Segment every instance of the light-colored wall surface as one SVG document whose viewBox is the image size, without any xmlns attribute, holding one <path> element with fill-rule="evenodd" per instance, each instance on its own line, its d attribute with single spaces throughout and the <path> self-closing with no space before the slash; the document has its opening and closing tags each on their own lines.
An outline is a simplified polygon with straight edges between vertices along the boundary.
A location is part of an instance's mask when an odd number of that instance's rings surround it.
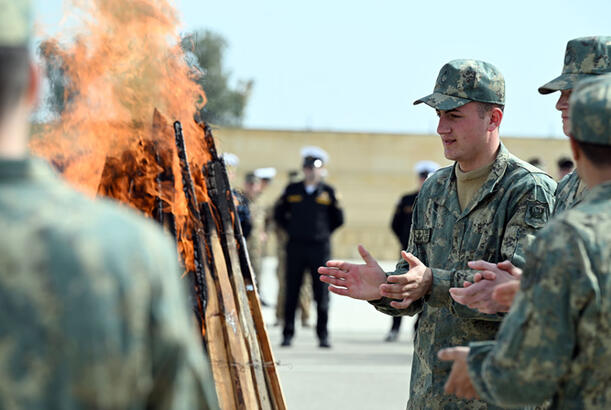
<svg viewBox="0 0 611 410">
<path fill-rule="evenodd" d="M 358 258 L 356 244 L 364 244 L 378 259 L 398 259 L 399 244 L 389 227 L 394 207 L 400 196 L 416 188 L 417 179 L 413 169 L 416 162 L 423 160 L 432 160 L 444 166 L 452 163 L 443 157 L 439 136 L 422 135 L 265 130 L 223 128 L 213 130 L 221 152 L 232 152 L 239 156 L 240 164 L 233 185 L 237 187 L 242 185 L 244 174 L 256 168 L 272 166 L 279 171 L 276 179 L 261 199 L 261 203 L 270 205 L 281 193 L 287 182 L 288 171 L 301 169 L 300 148 L 306 145 L 316 145 L 326 150 L 330 157 L 327 180 L 340 193 L 345 215 L 345 223 L 333 236 L 333 256 L 337 258 Z M 556 160 L 562 156 L 570 156 L 568 141 L 563 139 L 502 138 L 503 142 L 512 153 L 525 160 L 536 156 L 542 159 L 549 174 L 556 178 Z M 270 252 L 275 247 L 269 245 Z"/>
</svg>

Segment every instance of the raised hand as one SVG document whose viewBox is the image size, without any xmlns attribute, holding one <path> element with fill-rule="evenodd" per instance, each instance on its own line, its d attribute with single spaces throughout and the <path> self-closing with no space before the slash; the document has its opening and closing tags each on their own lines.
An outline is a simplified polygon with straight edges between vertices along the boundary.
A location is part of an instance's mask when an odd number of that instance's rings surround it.
<svg viewBox="0 0 611 410">
<path fill-rule="evenodd" d="M 380 285 L 380 294 L 388 298 L 401 300 L 390 302 L 391 306 L 398 309 L 403 309 L 408 307 L 416 300 L 420 299 L 429 292 L 432 284 L 432 272 L 415 256 L 402 250 L 401 255 L 405 261 L 409 263 L 409 271 L 403 274 L 388 276 L 385 284 Z"/>
<path fill-rule="evenodd" d="M 354 264 L 342 261 L 332 260 L 327 262 L 325 267 L 319 267 L 318 271 L 321 281 L 329 284 L 329 291 L 336 294 L 362 300 L 374 300 L 382 298 L 379 291 L 379 286 L 386 281 L 386 275 L 378 263 L 362 245 L 358 245 L 358 252 L 366 264 Z"/>
</svg>

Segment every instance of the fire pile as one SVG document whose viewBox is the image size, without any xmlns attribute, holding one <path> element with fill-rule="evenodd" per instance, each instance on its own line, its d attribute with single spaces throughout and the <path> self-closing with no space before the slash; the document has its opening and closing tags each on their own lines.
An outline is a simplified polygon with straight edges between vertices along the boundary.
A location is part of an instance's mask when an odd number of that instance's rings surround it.
<svg viewBox="0 0 611 410">
<path fill-rule="evenodd" d="M 66 95 L 70 95 L 69 103 L 58 121 L 49 124 L 32 138 L 32 151 L 49 159 L 68 180 L 85 192 L 116 199 L 138 210 L 157 221 L 176 239 L 177 247 L 185 268 L 184 280 L 188 280 L 192 291 L 192 304 L 211 363 L 219 401 L 223 409 L 284 409 L 285 405 L 263 319 L 246 247 L 239 223 L 224 163 L 219 159 L 210 127 L 192 120 L 198 107 L 205 103 L 205 94 L 194 81 L 179 44 L 176 11 L 164 0 L 140 0 L 127 3 L 123 0 L 74 1 L 72 7 L 74 19 L 72 41 L 63 43 L 56 39 L 45 43 L 61 59 L 66 77 Z"/>
</svg>

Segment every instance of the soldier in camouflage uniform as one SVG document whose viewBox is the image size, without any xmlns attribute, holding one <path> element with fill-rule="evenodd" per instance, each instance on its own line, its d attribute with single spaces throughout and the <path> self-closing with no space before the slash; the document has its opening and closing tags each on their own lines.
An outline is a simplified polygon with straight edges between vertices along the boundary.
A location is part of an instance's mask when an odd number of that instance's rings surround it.
<svg viewBox="0 0 611 410">
<path fill-rule="evenodd" d="M 494 342 L 471 343 L 469 347 L 450 348 L 440 352 L 440 357 L 455 361 L 446 388 L 447 392 L 466 397 L 477 395 L 486 401 L 504 406 L 535 405 L 551 397 L 553 409 L 611 409 L 611 368 L 607 365 L 611 359 L 611 254 L 611 73 L 578 83 L 570 100 L 571 128 L 571 146 L 579 174 L 590 189 L 579 205 L 554 218 L 539 234 L 529 250 L 519 293 Z"/>
<path fill-rule="evenodd" d="M 188 311 L 186 293 L 179 279 L 180 273 L 174 244 L 158 227 L 131 212 L 105 201 L 93 201 L 74 191 L 55 174 L 44 161 L 30 157 L 27 148 L 29 114 L 35 104 L 40 80 L 29 56 L 31 8 L 29 1 L 0 0 L 0 163 L 0 349 L 0 409 L 217 409 L 218 405 L 212 377 Z"/>
<path fill-rule="evenodd" d="M 539 93 L 548 94 L 557 91 L 562 92 L 555 107 L 562 112 L 563 130 L 567 136 L 570 129 L 570 119 L 568 115 L 568 102 L 573 88 L 576 82 L 583 79 L 611 72 L 611 36 L 596 36 L 594 37 L 586 37 L 570 40 L 567 44 L 562 74 L 539 88 Z M 559 181 L 556 193 L 556 203 L 554 211 L 555 215 L 580 203 L 587 189 L 575 170 Z"/>
<path fill-rule="evenodd" d="M 540 94 L 547 94 L 556 91 L 562 92 L 555 107 L 562 112 L 563 128 L 564 133 L 568 136 L 570 128 L 570 121 L 568 101 L 573 87 L 577 81 L 598 76 L 611 71 L 611 36 L 595 36 L 573 39 L 567 43 L 563 70 L 561 75 L 539 88 Z M 510 275 L 502 270 L 515 272 L 514 267 L 509 263 L 505 263 L 500 266 L 480 261 L 476 261 L 469 265 L 474 268 L 481 269 L 483 274 L 474 278 L 480 282 L 472 286 L 467 283 L 464 288 L 451 289 L 451 294 L 456 302 L 461 303 L 485 313 L 505 312 L 509 310 L 513 297 L 519 288 L 519 277 Z M 558 215 L 566 209 L 570 209 L 580 203 L 587 189 L 575 170 L 559 182 L 555 193 L 556 201 L 553 214 Z M 479 281 L 480 278 L 490 279 L 487 281 Z M 495 298 L 493 292 L 497 292 Z"/>
<path fill-rule="evenodd" d="M 489 407 L 484 401 L 459 400 L 444 394 L 443 387 L 451 367 L 437 358 L 439 348 L 461 341 L 487 340 L 496 334 L 502 317 L 497 315 L 485 315 L 453 302 L 449 296 L 449 289 L 471 278 L 474 272 L 467 267 L 467 262 L 476 259 L 499 261 L 507 259 L 522 267 L 524 260 L 523 245 L 531 240 L 537 230 L 544 226 L 552 210 L 555 182 L 543 172 L 510 154 L 500 142 L 498 132 L 503 115 L 504 93 L 504 79 L 498 70 L 489 63 L 473 60 L 453 60 L 441 69 L 433 94 L 418 100 L 435 108 L 440 118 L 437 132 L 441 135 L 445 157 L 456 161 L 453 166 L 440 169 L 424 183 L 414 209 L 412 230 L 407 250 L 393 272 L 386 274 L 362 246 L 358 249 L 367 264 L 359 265 L 333 260 L 319 270 L 322 280 L 332 285 L 331 292 L 369 301 L 379 310 L 390 315 L 420 314 L 416 332 L 408 409 L 481 409 Z"/>
</svg>

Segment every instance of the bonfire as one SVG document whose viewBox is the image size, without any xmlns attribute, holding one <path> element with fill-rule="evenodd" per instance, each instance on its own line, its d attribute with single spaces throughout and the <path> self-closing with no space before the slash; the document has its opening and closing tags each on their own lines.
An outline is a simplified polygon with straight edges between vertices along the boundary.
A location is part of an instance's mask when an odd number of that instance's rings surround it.
<svg viewBox="0 0 611 410">
<path fill-rule="evenodd" d="M 64 21 L 66 28 L 59 35 L 44 42 L 62 60 L 66 79 L 67 106 L 58 119 L 47 124 L 32 139 L 32 152 L 48 159 L 68 181 L 88 195 L 109 197 L 128 205 L 160 223 L 175 240 L 184 269 L 183 280 L 189 281 L 193 310 L 201 331 L 203 350 L 209 355 L 221 408 L 284 409 L 285 405 L 263 319 L 246 247 L 236 215 L 234 202 L 224 164 L 219 158 L 210 126 L 196 121 L 196 113 L 206 101 L 205 93 L 194 80 L 197 74 L 187 62 L 180 44 L 178 13 L 167 0 L 74 0 Z"/>
</svg>

